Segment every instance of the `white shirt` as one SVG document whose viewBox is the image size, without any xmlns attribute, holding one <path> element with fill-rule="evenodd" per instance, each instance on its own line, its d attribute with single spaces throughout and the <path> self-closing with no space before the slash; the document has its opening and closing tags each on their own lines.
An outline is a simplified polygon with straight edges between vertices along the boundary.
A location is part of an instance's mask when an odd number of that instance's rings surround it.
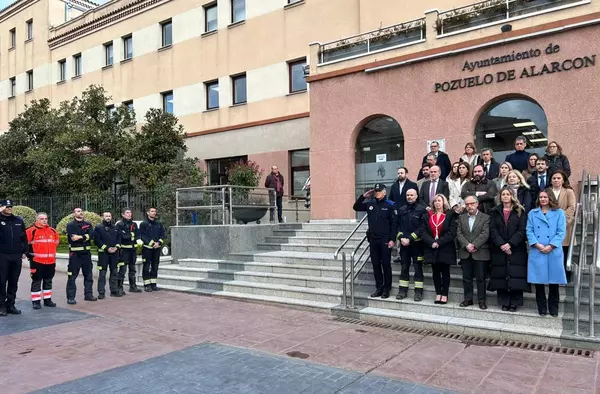
<svg viewBox="0 0 600 394">
<path fill-rule="evenodd" d="M 478 213 L 477 211 L 475 215 L 472 215 L 468 214 L 469 217 L 468 218 L 469 230 L 472 231 L 474 223 L 476 219 L 477 213 Z"/>
</svg>

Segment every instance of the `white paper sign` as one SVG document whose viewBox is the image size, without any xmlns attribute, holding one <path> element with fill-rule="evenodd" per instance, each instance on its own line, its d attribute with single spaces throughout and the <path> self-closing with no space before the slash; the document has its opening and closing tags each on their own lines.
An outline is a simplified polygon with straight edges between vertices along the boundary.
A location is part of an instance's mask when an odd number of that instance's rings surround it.
<svg viewBox="0 0 600 394">
<path fill-rule="evenodd" d="M 445 145 L 445 141 L 444 137 L 439 139 L 427 140 L 426 147 L 426 153 L 427 153 L 431 152 L 430 145 L 433 141 L 438 142 L 440 151 L 446 151 Z"/>
<path fill-rule="evenodd" d="M 387 154 L 377 154 L 376 157 L 376 162 L 386 162 L 387 160 Z"/>
</svg>

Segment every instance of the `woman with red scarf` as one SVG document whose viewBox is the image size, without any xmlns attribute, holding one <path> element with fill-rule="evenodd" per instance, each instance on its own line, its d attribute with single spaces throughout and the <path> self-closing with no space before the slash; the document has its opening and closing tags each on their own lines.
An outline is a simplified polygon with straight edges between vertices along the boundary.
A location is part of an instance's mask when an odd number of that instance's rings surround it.
<svg viewBox="0 0 600 394">
<path fill-rule="evenodd" d="M 424 245 L 424 262 L 432 265 L 433 277 L 436 293 L 435 304 L 446 304 L 448 300 L 448 295 L 450 280 L 450 266 L 456 264 L 457 258 L 455 243 L 455 238 L 457 234 L 457 225 L 455 213 L 450 209 L 448 201 L 443 194 L 437 194 L 431 203 L 431 210 L 424 216 L 425 224 L 422 228 L 421 238 Z"/>
</svg>

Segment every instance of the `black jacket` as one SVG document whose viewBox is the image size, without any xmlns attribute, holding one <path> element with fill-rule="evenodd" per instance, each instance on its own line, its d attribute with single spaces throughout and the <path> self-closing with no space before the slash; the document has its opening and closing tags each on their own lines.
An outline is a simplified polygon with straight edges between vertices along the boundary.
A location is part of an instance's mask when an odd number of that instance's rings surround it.
<svg viewBox="0 0 600 394">
<path fill-rule="evenodd" d="M 385 199 L 378 200 L 376 199 L 372 199 L 366 200 L 362 194 L 356 201 L 353 206 L 353 209 L 358 212 L 359 211 L 367 212 L 369 232 L 369 240 L 382 240 L 387 242 L 395 240 L 397 233 L 396 210 L 392 201 Z"/>
<path fill-rule="evenodd" d="M 528 183 L 530 187 L 530 191 L 532 199 L 533 207 L 537 203 L 537 199 L 539 194 L 542 189 L 540 188 L 539 183 L 538 172 L 534 171 L 532 175 L 527 179 L 527 183 Z M 544 189 L 551 187 L 551 182 L 552 172 L 548 169 L 546 172 L 545 185 Z"/>
<path fill-rule="evenodd" d="M 67 225 L 67 232 L 68 242 L 70 246 L 70 250 L 74 252 L 79 252 L 86 251 L 89 253 L 91 242 L 91 238 L 93 231 L 92 225 L 84 220 L 80 221 L 74 220 Z M 73 242 L 71 238 L 72 235 L 80 235 L 84 238 Z"/>
<path fill-rule="evenodd" d="M 271 173 L 266 177 L 265 184 L 265 188 L 271 188 L 276 190 L 277 182 L 277 178 L 278 178 L 281 184 L 281 189 L 280 191 L 276 191 L 276 195 L 281 197 L 284 193 L 283 194 L 284 186 L 284 177 L 279 172 L 276 176 L 272 173 Z"/>
<path fill-rule="evenodd" d="M 389 199 L 395 203 L 396 209 L 400 209 L 403 206 L 407 205 L 406 196 L 406 191 L 413 189 L 417 192 L 417 197 L 419 191 L 416 183 L 407 179 L 405 182 L 402 190 L 399 190 L 399 181 L 397 180 L 392 184 Z"/>
<path fill-rule="evenodd" d="M 557 171 L 557 170 L 561 170 L 565 172 L 568 178 L 571 174 L 571 170 L 570 163 L 567 157 L 563 155 L 558 155 L 550 156 L 546 154 L 544 157 L 548 162 L 549 172 L 553 173 Z"/>
<path fill-rule="evenodd" d="M 430 200 L 430 195 L 429 190 L 430 192 L 431 179 L 422 183 L 421 189 L 419 192 L 419 200 L 418 202 L 422 205 L 426 207 L 430 205 L 431 201 Z M 446 181 L 441 178 L 438 178 L 437 183 L 436 190 L 436 194 L 443 194 L 448 200 L 450 194 L 449 185 Z"/>
<path fill-rule="evenodd" d="M 130 220 L 124 220 L 124 219 L 116 223 L 116 227 L 121 235 L 121 245 L 134 245 L 138 239 L 140 239 L 138 226 L 134 221 Z"/>
<path fill-rule="evenodd" d="M 441 227 L 438 240 L 433 239 L 435 235 L 432 231 L 429 222 L 431 211 L 423 216 L 423 224 L 420 236 L 424 245 L 424 262 L 430 264 L 437 263 L 441 263 L 453 265 L 457 264 L 457 255 L 455 243 L 455 239 L 457 234 L 457 216 L 452 210 L 448 210 L 443 224 Z M 431 247 L 434 242 L 438 243 L 439 247 L 435 249 Z"/>
<path fill-rule="evenodd" d="M 496 160 L 492 158 L 490 163 L 489 170 L 490 171 L 487 171 L 486 170 L 485 163 L 481 162 L 481 163 L 484 167 L 484 171 L 486 171 L 486 179 L 492 180 L 498 178 L 500 170 L 500 164 L 495 161 Z"/>
<path fill-rule="evenodd" d="M 517 198 L 520 204 L 525 208 L 525 212 L 526 214 L 534 207 L 533 204 L 532 198 L 531 191 L 528 187 L 520 186 L 517 191 Z"/>
<path fill-rule="evenodd" d="M 477 192 L 484 192 L 486 193 L 477 197 L 479 204 L 479 210 L 484 213 L 488 214 L 494 206 L 495 202 L 495 198 L 497 194 L 497 190 L 496 183 L 485 178 L 479 183 L 473 183 L 472 181 L 468 181 L 462 188 L 461 197 L 464 200 L 467 196 L 472 195 L 476 195 Z"/>
<path fill-rule="evenodd" d="M 421 227 L 423 226 L 423 217 L 427 212 L 425 208 L 417 202 L 403 206 L 398 211 L 398 218 L 397 216 L 398 228 L 397 239 L 404 238 L 408 238 L 411 243 L 419 242 L 422 231 Z"/>
<path fill-rule="evenodd" d="M 146 220 L 141 223 L 139 230 L 141 239 L 143 243 L 143 247 L 151 249 L 154 242 L 158 242 L 161 247 L 164 243 L 165 233 L 163 225 L 157 220 L 151 220 L 147 217 Z"/>
<path fill-rule="evenodd" d="M 108 248 L 112 247 L 116 247 L 120 248 L 121 237 L 121 233 L 117 227 L 111 223 L 102 222 L 95 227 L 94 232 L 94 241 L 98 249 L 98 252 L 106 252 Z"/>
<path fill-rule="evenodd" d="M 26 254 L 28 250 L 28 243 L 26 233 L 26 229 L 22 219 L 18 216 L 12 215 L 7 216 L 3 214 L 0 214 L 0 253 L 5 254 Z"/>
<path fill-rule="evenodd" d="M 439 151 L 437 157 L 436 164 L 440 169 L 440 178 L 445 180 L 450 173 L 452 169 L 452 165 L 450 161 L 449 157 L 445 152 Z M 427 155 L 425 155 L 422 161 L 422 167 L 427 161 Z M 423 178 L 422 170 L 420 170 L 417 180 Z"/>
<path fill-rule="evenodd" d="M 502 205 L 497 205 L 490 213 L 491 264 L 489 290 L 529 290 L 529 286 L 527 282 L 527 273 L 528 257 L 526 239 L 527 213 L 523 211 L 519 217 L 516 210 L 511 211 L 507 225 L 504 219 Z M 504 253 L 499 247 L 508 242 L 511 246 L 511 256 Z"/>
</svg>

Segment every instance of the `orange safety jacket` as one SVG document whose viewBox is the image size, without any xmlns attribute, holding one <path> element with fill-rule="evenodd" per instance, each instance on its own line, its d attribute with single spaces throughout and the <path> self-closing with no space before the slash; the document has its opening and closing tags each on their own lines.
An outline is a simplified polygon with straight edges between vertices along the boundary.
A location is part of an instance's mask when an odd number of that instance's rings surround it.
<svg viewBox="0 0 600 394">
<path fill-rule="evenodd" d="M 36 224 L 26 230 L 27 238 L 29 246 L 29 256 L 36 262 L 43 264 L 54 264 L 56 260 L 56 251 L 60 241 L 58 232 L 48 225 L 42 226 L 38 221 Z"/>
</svg>

